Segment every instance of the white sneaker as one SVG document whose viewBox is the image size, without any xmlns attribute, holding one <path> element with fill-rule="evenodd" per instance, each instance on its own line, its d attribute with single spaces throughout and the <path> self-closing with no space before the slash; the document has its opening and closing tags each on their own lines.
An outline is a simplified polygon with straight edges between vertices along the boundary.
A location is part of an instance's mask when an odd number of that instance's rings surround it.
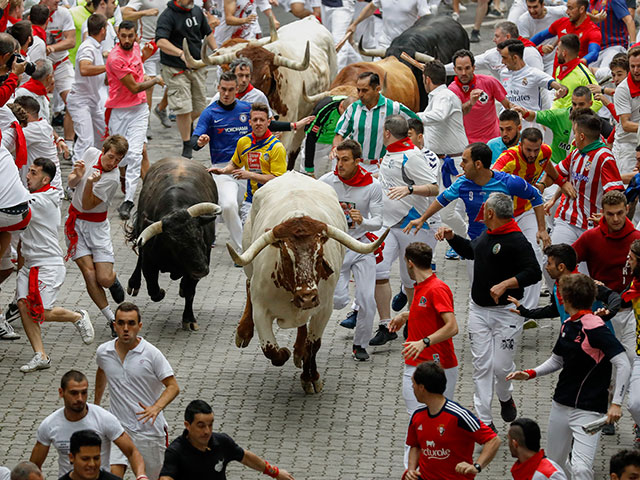
<svg viewBox="0 0 640 480">
<path fill-rule="evenodd" d="M 92 343 L 94 339 L 94 329 L 89 316 L 88 312 L 85 310 L 80 310 L 81 318 L 74 323 L 74 325 L 80 334 L 84 343 L 88 345 Z"/>
<path fill-rule="evenodd" d="M 459 11 L 461 12 L 465 12 L 467 11 L 467 7 L 462 3 L 460 3 L 459 6 Z"/>
<path fill-rule="evenodd" d="M 45 358 L 41 353 L 37 352 L 33 357 L 27 364 L 20 367 L 20 372 L 27 373 L 50 368 L 51 366 L 51 358 Z"/>
<path fill-rule="evenodd" d="M 451 17 L 454 21 L 459 22 L 459 17 L 460 17 L 458 13 L 454 12 L 453 12 L 451 16 Z"/>
<path fill-rule="evenodd" d="M 15 340 L 21 337 L 16 333 L 11 325 L 5 320 L 4 315 L 0 315 L 0 340 Z"/>
</svg>

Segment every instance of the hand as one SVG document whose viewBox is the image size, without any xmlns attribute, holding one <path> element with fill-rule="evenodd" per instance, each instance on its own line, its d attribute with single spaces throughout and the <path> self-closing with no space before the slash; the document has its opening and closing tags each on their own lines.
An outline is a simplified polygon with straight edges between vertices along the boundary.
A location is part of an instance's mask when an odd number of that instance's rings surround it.
<svg viewBox="0 0 640 480">
<path fill-rule="evenodd" d="M 64 159 L 69 159 L 70 155 L 70 152 L 68 147 L 65 141 L 60 139 L 57 143 L 57 149 L 61 154 L 62 152 Z"/>
<path fill-rule="evenodd" d="M 218 175 L 224 174 L 223 169 L 221 168 L 215 167 L 213 167 L 208 169 L 208 172 L 211 173 Z"/>
<path fill-rule="evenodd" d="M 293 476 L 288 472 L 286 470 L 280 469 L 279 472 L 278 476 L 275 478 L 278 480 L 295 480 Z"/>
<path fill-rule="evenodd" d="M 551 240 L 546 228 L 542 230 L 538 230 L 536 234 L 536 239 L 537 241 L 541 241 L 543 245 L 543 248 L 545 248 L 550 245 L 551 245 Z"/>
<path fill-rule="evenodd" d="M 490 295 L 493 299 L 496 304 L 498 304 L 500 297 L 502 297 L 506 291 L 507 290 L 506 286 L 504 282 L 500 282 L 499 284 L 493 286 L 490 290 Z"/>
<path fill-rule="evenodd" d="M 408 318 L 408 313 L 404 312 L 394 317 L 387 326 L 388 330 L 393 333 L 399 331 L 405 324 Z"/>
<path fill-rule="evenodd" d="M 413 234 L 417 234 L 420 229 L 421 229 L 425 222 L 425 221 L 420 218 L 415 220 L 410 221 L 407 225 L 403 230 L 404 233 L 410 233 L 413 228 L 416 228 L 416 230 Z"/>
<path fill-rule="evenodd" d="M 566 182 L 562 185 L 561 190 L 562 192 L 570 198 L 574 200 L 577 196 L 577 192 L 574 186 L 570 182 Z"/>
<path fill-rule="evenodd" d="M 600 308 L 598 308 L 593 314 L 602 318 L 607 317 L 610 313 L 611 312 L 607 309 L 602 307 Z"/>
<path fill-rule="evenodd" d="M 251 179 L 253 175 L 253 173 L 244 169 L 236 169 L 231 172 L 233 177 L 237 179 L 244 180 Z"/>
<path fill-rule="evenodd" d="M 142 48 L 141 51 L 141 55 L 143 59 L 143 61 L 146 57 L 148 59 L 153 53 L 153 46 L 149 43 L 145 43 Z"/>
<path fill-rule="evenodd" d="M 403 357 L 414 360 L 417 359 L 420 354 L 426 347 L 425 343 L 421 340 L 417 340 L 419 341 L 406 342 L 403 344 L 404 348 L 403 347 L 402 353 Z"/>
<path fill-rule="evenodd" d="M 507 375 L 506 378 L 507 381 L 514 380 L 527 380 L 530 378 L 529 374 L 523 371 L 514 371 Z"/>
<path fill-rule="evenodd" d="M 521 315 L 520 309 L 519 311 L 518 309 L 520 308 L 521 304 L 516 298 L 510 295 L 508 297 L 507 295 L 507 300 L 515 305 L 517 307 L 514 309 L 510 309 L 510 311 L 519 315 Z"/>
<path fill-rule="evenodd" d="M 404 474 L 404 479 L 407 480 L 420 480 L 419 472 L 416 470 L 407 470 L 405 476 Z"/>
<path fill-rule="evenodd" d="M 204 134 L 198 138 L 197 143 L 198 147 L 203 147 L 209 143 L 210 139 L 210 137 L 208 135 Z M 219 169 L 211 169 L 208 171 L 217 170 L 221 170 Z M 213 172 L 216 173 L 218 172 Z"/>
<path fill-rule="evenodd" d="M 205 14 L 207 18 L 207 22 L 212 30 L 216 28 L 221 22 L 219 18 L 215 15 L 209 14 L 209 13 L 205 11 Z"/>
<path fill-rule="evenodd" d="M 560 88 L 556 90 L 556 94 L 554 100 L 556 100 L 564 97 L 568 94 L 569 90 L 568 89 L 565 85 L 561 85 L 561 88 Z"/>
<path fill-rule="evenodd" d="M 398 186 L 396 187 L 391 187 L 387 193 L 387 195 L 390 199 L 395 200 L 403 198 L 409 195 L 410 194 L 409 189 L 407 186 Z"/>
<path fill-rule="evenodd" d="M 329 159 L 331 160 L 335 160 L 337 157 L 337 150 L 336 146 L 333 146 L 329 154 Z"/>
<path fill-rule="evenodd" d="M 598 23 L 606 19 L 607 18 L 607 14 L 605 10 L 604 10 L 600 12 L 594 11 L 592 11 L 590 15 L 591 18 L 594 23 Z"/>
<path fill-rule="evenodd" d="M 517 105 L 513 105 L 512 107 L 512 111 L 513 110 L 520 114 L 523 118 L 528 116 L 528 110 L 525 108 L 521 106 Z"/>
<path fill-rule="evenodd" d="M 80 159 L 78 160 L 77 160 L 73 168 L 72 172 L 76 177 L 81 178 L 84 176 L 85 170 L 85 165 L 84 160 Z"/>
<path fill-rule="evenodd" d="M 274 15 L 272 15 L 274 25 L 276 29 L 276 30 L 280 28 L 281 24 L 280 23 Z"/>
<path fill-rule="evenodd" d="M 602 88 L 600 85 L 596 84 L 588 84 L 587 86 L 593 95 L 598 94 L 602 92 Z"/>
<path fill-rule="evenodd" d="M 159 13 L 159 9 L 157 8 L 152 8 L 145 11 L 145 16 L 157 16 Z"/>
<path fill-rule="evenodd" d="M 593 222 L 594 224 L 599 223 L 603 216 L 603 214 L 601 213 L 595 213 L 589 217 L 588 220 L 589 221 Z"/>
<path fill-rule="evenodd" d="M 473 465 L 466 462 L 461 462 L 456 465 L 455 469 L 456 473 L 458 473 L 462 475 L 474 475 L 480 472 L 478 472 L 478 471 Z"/>
<path fill-rule="evenodd" d="M 138 415 L 138 421 L 140 421 L 144 424 L 151 420 L 153 426 L 157 417 L 162 410 L 162 409 L 154 405 L 148 406 L 143 405 L 141 402 L 137 402 L 143 410 L 135 413 Z"/>
<path fill-rule="evenodd" d="M 479 89 L 474 89 L 473 91 L 472 89 L 470 96 L 470 100 L 471 106 L 475 105 L 475 104 L 479 99 L 483 92 L 483 90 Z"/>
<path fill-rule="evenodd" d="M 345 37 L 350 31 L 354 36 L 356 31 L 357 26 L 355 23 L 351 23 L 345 32 Z"/>
<path fill-rule="evenodd" d="M 269 4 L 273 6 L 278 6 L 279 4 L 278 0 L 269 0 Z"/>
<path fill-rule="evenodd" d="M 595 93 L 593 96 L 595 101 L 600 101 L 605 107 L 611 103 L 608 97 L 607 96 L 600 93 Z"/>
<path fill-rule="evenodd" d="M 545 215 L 551 215 L 551 211 L 555 203 L 552 198 L 551 200 L 546 201 L 543 206 L 545 213 Z"/>
<path fill-rule="evenodd" d="M 98 170 L 96 170 L 88 177 L 87 182 L 90 183 L 95 183 L 99 181 L 103 173 Z"/>
<path fill-rule="evenodd" d="M 622 414 L 621 406 L 616 404 L 612 403 L 609 408 L 608 412 L 607 413 L 607 422 L 608 424 L 612 424 L 616 422 L 621 418 Z"/>
<path fill-rule="evenodd" d="M 46 46 L 46 51 L 47 55 L 51 55 L 50 54 L 55 52 L 54 48 L 53 50 L 53 45 L 50 45 Z"/>
<path fill-rule="evenodd" d="M 160 85 L 158 86 L 164 87 L 165 85 L 165 83 L 162 77 L 158 76 L 157 75 L 154 79 L 155 86 L 156 85 Z"/>
<path fill-rule="evenodd" d="M 304 128 L 312 122 L 316 117 L 312 115 L 303 118 L 295 123 L 296 123 L 296 128 L 299 129 Z"/>
<path fill-rule="evenodd" d="M 356 225 L 360 225 L 363 221 L 363 218 L 360 211 L 356 209 L 351 209 L 349 213 L 350 213 L 351 216 L 353 221 Z"/>
<path fill-rule="evenodd" d="M 543 55 L 546 55 L 554 51 L 554 45 L 550 44 L 545 44 L 547 45 L 543 45 L 541 48 Z"/>
<path fill-rule="evenodd" d="M 25 61 L 19 62 L 15 60 L 14 59 L 12 66 L 12 73 L 13 73 L 17 76 L 18 76 L 22 75 L 25 71 L 27 62 Z"/>
<path fill-rule="evenodd" d="M 257 19 L 257 15 L 255 14 L 251 14 L 247 17 L 245 17 L 244 22 L 244 24 L 248 24 L 253 22 Z"/>
<path fill-rule="evenodd" d="M 434 235 L 435 239 L 439 241 L 450 240 L 454 237 L 454 233 L 452 229 L 448 227 L 444 226 L 439 228 Z"/>
</svg>

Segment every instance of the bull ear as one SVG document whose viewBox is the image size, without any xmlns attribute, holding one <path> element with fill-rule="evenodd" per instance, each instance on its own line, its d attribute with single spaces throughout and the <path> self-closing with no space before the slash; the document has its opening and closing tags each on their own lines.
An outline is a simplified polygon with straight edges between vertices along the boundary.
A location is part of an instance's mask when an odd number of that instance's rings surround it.
<svg viewBox="0 0 640 480">
<path fill-rule="evenodd" d="M 210 223 L 215 220 L 216 216 L 214 215 L 202 215 L 195 218 L 195 219 L 201 227 L 202 226 L 203 226 Z"/>
<path fill-rule="evenodd" d="M 331 276 L 334 272 L 330 265 L 329 264 L 324 257 L 323 255 L 322 257 L 318 258 L 317 269 L 320 278 L 325 279 L 325 280 Z"/>
</svg>

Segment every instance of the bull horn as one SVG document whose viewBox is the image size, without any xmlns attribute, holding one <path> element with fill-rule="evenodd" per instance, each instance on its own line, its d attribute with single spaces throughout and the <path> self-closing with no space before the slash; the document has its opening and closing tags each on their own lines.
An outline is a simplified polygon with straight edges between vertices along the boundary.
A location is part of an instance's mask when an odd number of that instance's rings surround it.
<svg viewBox="0 0 640 480">
<path fill-rule="evenodd" d="M 414 58 L 420 62 L 425 63 L 430 62 L 436 60 L 432 56 L 419 52 L 415 52 L 414 54 Z"/>
<path fill-rule="evenodd" d="M 276 241 L 276 239 L 272 229 L 264 233 L 249 246 L 242 255 L 238 254 L 228 242 L 227 244 L 227 248 L 231 257 L 236 265 L 245 266 L 252 262 L 255 257 L 266 247 Z"/>
<path fill-rule="evenodd" d="M 257 40 L 253 40 L 247 43 L 246 46 L 263 46 L 267 44 L 272 43 L 271 37 L 264 37 Z M 277 39 L 277 34 L 276 37 Z"/>
<path fill-rule="evenodd" d="M 278 40 L 278 36 L 277 29 L 275 23 L 275 19 L 273 15 L 268 15 L 270 30 L 270 39 L 269 43 L 272 43 Z"/>
<path fill-rule="evenodd" d="M 274 56 L 273 64 L 277 66 L 282 66 L 294 70 L 301 71 L 305 70 L 309 67 L 310 55 L 310 44 L 308 40 L 306 46 L 304 57 L 302 62 L 297 62 L 288 58 L 278 55 Z"/>
<path fill-rule="evenodd" d="M 221 207 L 216 204 L 209 202 L 204 202 L 193 205 L 186 210 L 193 217 L 198 217 L 204 215 L 219 215 L 222 211 Z"/>
<path fill-rule="evenodd" d="M 138 237 L 136 241 L 136 246 L 140 247 L 144 246 L 150 239 L 159 234 L 162 233 L 162 221 L 156 221 L 144 229 Z"/>
<path fill-rule="evenodd" d="M 315 104 L 322 99 L 326 97 L 331 95 L 331 91 L 324 91 L 320 93 L 314 95 L 308 96 L 306 92 L 306 86 L 304 81 L 303 80 L 302 89 L 302 94 L 304 101 L 313 104 Z"/>
<path fill-rule="evenodd" d="M 210 65 L 209 61 L 208 52 L 208 45 L 206 41 L 204 41 L 201 48 L 201 56 L 202 62 L 206 65 Z M 214 50 L 212 56 L 211 54 L 212 58 L 218 50 Z"/>
<path fill-rule="evenodd" d="M 370 49 L 364 49 L 362 45 L 362 38 L 361 38 L 358 45 L 358 50 L 361 56 L 362 55 L 372 57 L 384 57 L 386 53 L 386 49 L 382 48 Z"/>
<path fill-rule="evenodd" d="M 192 56 L 189 49 L 186 38 L 183 41 L 183 49 L 185 61 L 185 65 L 190 69 L 198 69 L 204 67 L 205 63 L 201 60 L 195 60 Z"/>
<path fill-rule="evenodd" d="M 208 65 L 221 65 L 229 63 L 235 59 L 237 55 L 235 51 L 231 53 L 229 53 L 222 55 L 214 55 L 203 57 L 204 62 Z"/>
<path fill-rule="evenodd" d="M 389 233 L 390 229 L 387 229 L 384 234 L 372 243 L 364 243 L 358 241 L 343 231 L 331 225 L 327 225 L 327 236 L 334 239 L 355 252 L 361 254 L 368 254 L 373 252 L 379 248 Z"/>
</svg>

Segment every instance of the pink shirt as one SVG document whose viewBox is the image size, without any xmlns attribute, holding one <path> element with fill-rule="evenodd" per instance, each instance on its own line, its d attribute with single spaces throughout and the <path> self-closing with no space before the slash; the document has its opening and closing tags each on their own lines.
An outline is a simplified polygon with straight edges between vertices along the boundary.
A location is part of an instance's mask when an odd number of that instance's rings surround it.
<svg viewBox="0 0 640 480">
<path fill-rule="evenodd" d="M 143 82 L 143 69 L 140 49 L 138 43 L 134 42 L 132 50 L 123 50 L 119 43 L 111 50 L 107 58 L 106 65 L 106 70 L 109 87 L 109 95 L 105 105 L 106 108 L 124 108 L 138 105 L 146 102 L 146 95 L 144 91 L 134 94 L 129 91 L 121 81 L 127 74 L 132 74 L 134 80 L 138 83 Z"/>
<path fill-rule="evenodd" d="M 473 83 L 468 85 L 469 87 L 466 92 L 454 81 L 449 85 L 449 89 L 455 93 L 463 104 L 469 100 L 471 91 L 476 88 L 483 90 L 486 94 L 486 98 L 481 97 L 471 109 L 463 118 L 464 125 L 469 143 L 479 142 L 486 143 L 491 139 L 499 136 L 499 123 L 495 105 L 496 100 L 500 102 L 506 97 L 506 91 L 500 82 L 492 76 L 476 74 Z"/>
</svg>

